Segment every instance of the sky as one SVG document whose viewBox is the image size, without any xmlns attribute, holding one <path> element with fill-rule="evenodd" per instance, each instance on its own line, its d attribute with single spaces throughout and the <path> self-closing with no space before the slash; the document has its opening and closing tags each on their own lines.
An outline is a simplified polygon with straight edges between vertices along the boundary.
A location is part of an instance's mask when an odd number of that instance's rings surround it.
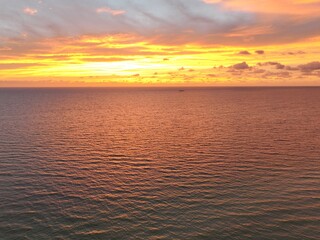
<svg viewBox="0 0 320 240">
<path fill-rule="evenodd" d="M 0 19 L 0 87 L 49 87 L 72 86 L 316 86 L 320 85 L 320 0 L 1 0 Z"/>
</svg>

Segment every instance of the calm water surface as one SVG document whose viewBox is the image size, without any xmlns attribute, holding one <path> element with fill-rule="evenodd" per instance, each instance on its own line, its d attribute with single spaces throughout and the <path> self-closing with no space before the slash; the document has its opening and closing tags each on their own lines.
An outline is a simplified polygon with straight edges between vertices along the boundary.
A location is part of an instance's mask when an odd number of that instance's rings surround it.
<svg viewBox="0 0 320 240">
<path fill-rule="evenodd" d="M 187 89 L 184 93 L 174 89 L 0 89 L 0 240 L 33 239 L 228 239 L 252 239 L 256 240 L 273 239 L 319 239 L 320 233 L 320 88 L 224 88 L 218 89 Z"/>
</svg>

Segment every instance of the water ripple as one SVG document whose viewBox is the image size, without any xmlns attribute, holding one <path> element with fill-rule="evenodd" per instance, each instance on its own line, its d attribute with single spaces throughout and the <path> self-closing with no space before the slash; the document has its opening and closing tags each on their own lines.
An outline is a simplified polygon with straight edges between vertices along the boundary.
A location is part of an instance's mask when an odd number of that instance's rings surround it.
<svg viewBox="0 0 320 240">
<path fill-rule="evenodd" d="M 149 89 L 0 89 L 0 238 L 4 240 L 23 239 L 242 239 L 318 239 L 320 226 L 320 126 L 320 88 L 270 88 L 261 89 L 250 88 L 241 90 L 233 89 L 189 89 L 182 94 L 174 89 L 161 90 Z"/>
</svg>

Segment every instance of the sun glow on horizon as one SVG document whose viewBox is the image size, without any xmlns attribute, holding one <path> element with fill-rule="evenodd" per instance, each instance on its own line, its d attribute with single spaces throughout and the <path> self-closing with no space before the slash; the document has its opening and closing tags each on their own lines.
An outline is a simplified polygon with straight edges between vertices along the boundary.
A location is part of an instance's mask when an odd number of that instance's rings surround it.
<svg viewBox="0 0 320 240">
<path fill-rule="evenodd" d="M 250 1 L 205 1 L 191 0 L 177 3 L 175 7 L 169 2 L 163 2 L 162 9 L 158 9 L 160 2 L 133 1 L 142 8 L 138 11 L 122 3 L 112 1 L 112 5 L 100 6 L 95 0 L 90 4 L 82 0 L 73 6 L 75 10 L 82 13 L 86 21 L 78 18 L 79 24 L 66 21 L 64 26 L 57 21 L 58 16 L 66 18 L 68 13 L 57 11 L 59 6 L 67 4 L 59 0 L 25 6 L 26 1 L 21 1 L 21 7 L 9 3 L 4 10 L 7 16 L 23 8 L 22 17 L 3 18 L 0 27 L 0 86 L 27 86 L 36 84 L 45 85 L 85 85 L 141 84 L 158 85 L 264 85 L 320 85 L 320 38 L 317 31 L 320 17 L 308 8 L 318 9 L 320 1 L 296 1 L 287 7 L 294 8 L 298 5 L 303 5 L 305 10 L 313 14 L 309 16 L 298 16 L 272 10 L 288 1 L 282 0 L 278 2 L 270 1 L 264 3 L 269 10 L 262 14 L 255 4 L 248 10 Z M 6 24 L 12 24 L 18 33 L 6 31 Z M 25 29 L 20 24 L 22 20 L 28 22 L 30 27 Z M 178 11 L 179 4 L 186 8 L 184 14 Z"/>
</svg>

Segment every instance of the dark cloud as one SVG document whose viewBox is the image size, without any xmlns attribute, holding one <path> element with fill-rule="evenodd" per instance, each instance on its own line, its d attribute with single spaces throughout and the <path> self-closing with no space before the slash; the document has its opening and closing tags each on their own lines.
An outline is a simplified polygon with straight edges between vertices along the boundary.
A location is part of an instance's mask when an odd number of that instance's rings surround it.
<svg viewBox="0 0 320 240">
<path fill-rule="evenodd" d="M 316 70 L 320 70 L 320 62 L 318 61 L 313 61 L 315 62 L 311 62 L 306 64 L 299 65 L 298 67 L 301 71 L 306 72 L 311 72 Z"/>
<path fill-rule="evenodd" d="M 287 78 L 291 77 L 291 76 L 290 72 L 284 71 L 277 72 L 273 72 L 269 71 L 262 75 L 263 78 L 273 77 L 280 78 Z"/>
<path fill-rule="evenodd" d="M 258 66 L 275 66 L 276 69 L 284 69 L 285 67 L 286 66 L 278 62 L 276 62 L 268 61 L 270 62 L 258 63 Z"/>
<path fill-rule="evenodd" d="M 305 54 L 305 52 L 303 51 L 298 51 L 294 52 L 288 52 L 285 54 L 290 55 L 296 55 Z"/>
<path fill-rule="evenodd" d="M 255 53 L 259 55 L 262 55 L 266 52 L 263 50 L 256 50 Z"/>
<path fill-rule="evenodd" d="M 257 74 L 264 73 L 267 71 L 263 69 L 256 69 L 252 72 Z"/>
<path fill-rule="evenodd" d="M 245 62 L 240 63 L 236 64 L 230 67 L 233 69 L 238 70 L 242 70 L 249 69 L 250 68 L 248 64 Z"/>
<path fill-rule="evenodd" d="M 213 77 L 217 77 L 217 75 L 215 74 L 207 74 L 207 77 L 212 78 Z"/>
<path fill-rule="evenodd" d="M 277 64 L 276 65 L 276 69 L 284 69 L 285 67 L 286 66 L 280 63 L 279 63 Z"/>
<path fill-rule="evenodd" d="M 298 67 L 288 66 L 286 66 L 285 69 L 289 71 L 297 71 L 300 69 Z"/>
<path fill-rule="evenodd" d="M 248 51 L 244 50 L 245 51 L 241 51 L 237 54 L 242 55 L 250 55 L 252 54 Z"/>
</svg>

